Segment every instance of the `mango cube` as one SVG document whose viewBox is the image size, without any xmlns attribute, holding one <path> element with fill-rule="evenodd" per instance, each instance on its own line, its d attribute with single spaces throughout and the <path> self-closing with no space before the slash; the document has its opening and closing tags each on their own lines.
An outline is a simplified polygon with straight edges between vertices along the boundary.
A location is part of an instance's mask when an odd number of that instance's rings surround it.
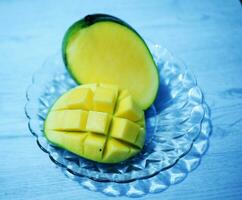
<svg viewBox="0 0 242 200">
<path fill-rule="evenodd" d="M 109 126 L 111 118 L 110 117 L 107 113 L 92 111 L 90 111 L 88 115 L 87 123 L 86 126 L 86 130 L 92 132 L 100 133 L 103 134 L 107 134 L 107 133 Z"/>
<path fill-rule="evenodd" d="M 137 121 L 141 119 L 142 117 L 143 112 L 139 107 L 133 100 L 131 96 L 127 96 L 118 103 L 117 106 L 115 114 L 115 116 L 119 117 L 126 118 L 132 121 Z"/>
<path fill-rule="evenodd" d="M 135 123 L 129 120 L 121 118 L 115 118 L 117 117 L 113 118 L 111 129 L 110 131 L 110 135 L 115 138 L 132 143 L 135 143 L 137 137 L 140 131 L 140 126 Z"/>
<path fill-rule="evenodd" d="M 82 88 L 82 90 L 79 90 L 79 94 L 76 95 L 76 99 L 77 101 L 72 103 L 72 104 L 69 105 L 69 108 L 73 108 L 76 106 L 74 105 L 79 105 L 80 107 L 81 108 L 86 110 L 90 110 L 92 108 L 92 104 L 93 94 L 92 90 L 88 88 Z M 79 100 L 78 98 L 79 96 Z"/>
<path fill-rule="evenodd" d="M 94 160 L 101 160 L 102 158 L 104 148 L 106 139 L 104 136 L 92 133 L 89 133 L 86 139 L 85 138 L 84 147 L 84 155 Z"/>
<path fill-rule="evenodd" d="M 88 135 L 88 133 L 86 132 L 71 132 L 59 131 L 49 130 L 48 133 L 48 140 L 53 141 L 54 144 L 60 146 L 62 146 L 69 149 L 69 151 L 74 152 L 72 153 L 79 152 L 83 153 L 83 143 Z"/>
<path fill-rule="evenodd" d="M 141 148 L 143 147 L 145 140 L 145 129 L 144 128 L 140 128 L 140 131 L 136 139 L 136 140 L 135 144 Z"/>
<path fill-rule="evenodd" d="M 81 87 L 80 86 L 72 90 L 70 90 L 70 92 L 63 95 L 63 99 L 62 101 L 58 100 L 57 101 L 54 106 L 53 108 L 54 110 L 69 109 L 81 109 L 90 110 L 92 107 L 93 91 L 89 88 L 87 88 Z"/>
<path fill-rule="evenodd" d="M 122 90 L 119 95 L 118 100 L 119 101 L 120 101 L 131 94 L 129 92 L 128 90 Z"/>
<path fill-rule="evenodd" d="M 85 131 L 86 123 L 87 119 L 87 115 L 88 115 L 87 111 L 81 110 L 57 110 L 59 111 L 54 111 L 49 114 L 48 119 L 48 123 L 46 124 L 46 128 L 49 129 L 57 130 L 76 131 Z"/>
<path fill-rule="evenodd" d="M 113 91 L 115 95 L 116 99 L 118 96 L 119 90 L 117 85 L 114 85 L 102 83 L 101 82 L 100 87 L 105 88 L 106 88 Z"/>
<path fill-rule="evenodd" d="M 87 88 L 80 88 L 80 89 L 70 95 L 69 98 L 70 99 L 67 104 L 67 108 L 72 109 L 79 108 L 87 110 L 91 109 L 92 105 L 93 93 L 91 89 Z"/>
<path fill-rule="evenodd" d="M 64 110 L 58 111 L 53 110 L 53 111 L 48 114 L 48 119 L 45 123 L 45 129 L 51 130 L 52 129 L 54 130 L 59 129 L 63 126 L 64 116 L 65 116 L 65 112 Z"/>
<path fill-rule="evenodd" d="M 105 160 L 112 161 L 110 162 L 115 161 L 115 160 L 118 156 L 120 159 L 126 159 L 124 158 L 128 156 L 126 155 L 129 155 L 130 148 L 121 142 L 115 139 L 111 138 L 110 138 L 107 143 L 106 146 L 105 154 L 103 159 Z"/>
<path fill-rule="evenodd" d="M 93 108 L 95 111 L 104 112 L 113 113 L 114 107 L 115 107 L 116 97 L 115 91 L 111 90 L 107 88 L 98 87 L 95 92 L 93 99 Z"/>
<path fill-rule="evenodd" d="M 74 130 L 85 131 L 86 124 L 87 120 L 88 112 L 83 110 L 65 110 L 65 119 L 63 123 L 64 125 L 64 129 L 67 130 Z"/>
<path fill-rule="evenodd" d="M 136 123 L 142 127 L 145 127 L 145 115 L 146 114 L 142 113 L 142 116 L 140 120 L 136 121 Z"/>
<path fill-rule="evenodd" d="M 78 87 L 91 89 L 92 92 L 96 92 L 95 91 L 98 86 L 98 84 L 94 83 L 90 83 L 88 84 L 84 84 Z"/>
</svg>

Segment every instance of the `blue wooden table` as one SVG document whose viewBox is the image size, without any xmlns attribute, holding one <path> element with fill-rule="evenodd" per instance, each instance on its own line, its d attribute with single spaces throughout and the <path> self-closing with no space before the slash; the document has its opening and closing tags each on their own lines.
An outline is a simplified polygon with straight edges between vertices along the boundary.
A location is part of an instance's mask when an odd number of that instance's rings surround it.
<svg viewBox="0 0 242 200">
<path fill-rule="evenodd" d="M 181 183 L 171 187 L 163 193 L 148 195 L 140 199 L 242 199 L 242 47 L 242 9 L 239 0 L 211 0 L 197 1 L 179 0 L 119 1 L 61 1 L 27 1 L 1 0 L 0 5 L 0 139 L 0 199 L 26 200 L 31 199 L 69 199 L 73 200 L 90 199 L 102 200 L 111 198 L 99 193 L 89 191 L 83 188 L 77 183 L 67 178 L 57 169 L 46 154 L 42 152 L 36 144 L 35 139 L 30 133 L 27 126 L 27 120 L 24 113 L 26 87 L 31 83 L 31 76 L 41 65 L 46 58 L 59 50 L 64 32 L 71 23 L 89 13 L 108 13 L 119 17 L 133 25 L 142 36 L 163 45 L 184 60 L 197 77 L 199 86 L 203 89 L 207 101 L 211 108 L 213 124 L 213 133 L 211 137 L 209 150 L 203 158 L 200 166 Z M 129 199 L 123 197 L 119 197 L 115 199 Z"/>
</svg>

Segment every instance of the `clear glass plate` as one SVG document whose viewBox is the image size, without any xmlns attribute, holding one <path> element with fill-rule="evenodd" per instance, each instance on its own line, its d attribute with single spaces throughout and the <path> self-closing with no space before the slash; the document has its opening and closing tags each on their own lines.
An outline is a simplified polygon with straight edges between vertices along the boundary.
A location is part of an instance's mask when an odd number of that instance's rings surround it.
<svg viewBox="0 0 242 200">
<path fill-rule="evenodd" d="M 154 103 L 149 110 L 146 111 L 147 136 L 144 148 L 138 155 L 128 160 L 118 164 L 102 164 L 87 160 L 55 146 L 48 142 L 44 136 L 43 127 L 44 122 L 47 112 L 58 97 L 71 88 L 76 86 L 76 84 L 65 69 L 60 53 L 47 59 L 41 69 L 33 76 L 33 80 L 27 92 L 27 102 L 25 110 L 29 121 L 29 128 L 32 134 L 36 137 L 38 146 L 45 152 L 48 153 L 51 160 L 61 167 L 65 174 L 77 181 L 82 185 L 90 190 L 99 191 L 109 195 L 118 196 L 122 195 L 136 197 L 150 193 L 160 192 L 166 189 L 169 185 L 177 183 L 183 180 L 189 172 L 196 168 L 200 161 L 208 146 L 208 141 L 211 130 L 211 125 L 209 109 L 204 100 L 203 95 L 200 89 L 197 85 L 195 77 L 185 66 L 181 61 L 177 59 L 166 49 L 152 43 L 148 43 L 150 49 L 157 64 L 160 77 L 160 85 L 158 95 Z"/>
</svg>

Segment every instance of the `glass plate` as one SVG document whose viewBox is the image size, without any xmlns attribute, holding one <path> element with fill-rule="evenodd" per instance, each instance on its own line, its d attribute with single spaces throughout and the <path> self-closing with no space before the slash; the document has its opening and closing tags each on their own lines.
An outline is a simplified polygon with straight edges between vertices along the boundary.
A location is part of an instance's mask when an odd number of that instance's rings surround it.
<svg viewBox="0 0 242 200">
<path fill-rule="evenodd" d="M 208 146 L 208 141 L 211 130 L 211 126 L 209 109 L 204 100 L 203 95 L 200 89 L 197 85 L 195 77 L 185 66 L 181 61 L 176 58 L 166 49 L 156 44 L 147 43 L 153 55 L 158 68 L 160 79 L 159 91 L 155 102 L 145 113 L 146 119 L 147 131 L 146 141 L 143 149 L 137 156 L 118 164 L 102 164 L 87 160 L 55 146 L 48 142 L 44 136 L 43 127 L 44 121 L 48 111 L 58 97 L 71 88 L 77 86 L 66 70 L 60 54 L 57 54 L 47 59 L 41 69 L 33 76 L 33 80 L 27 92 L 27 101 L 25 109 L 29 122 L 29 128 L 32 134 L 36 137 L 38 146 L 45 152 L 48 153 L 51 160 L 61 167 L 65 174 L 77 181 L 82 185 L 90 190 L 103 192 L 108 195 L 117 196 L 129 196 L 136 197 L 165 190 L 169 185 L 177 183 L 183 180 L 189 172 L 197 167 Z"/>
</svg>

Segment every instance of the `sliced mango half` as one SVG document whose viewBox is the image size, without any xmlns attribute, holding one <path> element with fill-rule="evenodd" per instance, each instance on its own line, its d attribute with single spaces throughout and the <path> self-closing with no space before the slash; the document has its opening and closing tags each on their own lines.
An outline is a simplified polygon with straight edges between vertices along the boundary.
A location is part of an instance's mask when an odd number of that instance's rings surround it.
<svg viewBox="0 0 242 200">
<path fill-rule="evenodd" d="M 91 85 L 82 85 L 70 90 L 60 97 L 51 108 L 45 121 L 45 135 L 49 141 L 60 147 L 65 149 L 78 155 L 91 160 L 103 163 L 117 163 L 125 160 L 137 154 L 143 147 L 145 139 L 145 125 L 144 112 L 132 98 L 131 94 L 126 90 L 120 90 L 116 85 L 101 84 Z"/>
</svg>

